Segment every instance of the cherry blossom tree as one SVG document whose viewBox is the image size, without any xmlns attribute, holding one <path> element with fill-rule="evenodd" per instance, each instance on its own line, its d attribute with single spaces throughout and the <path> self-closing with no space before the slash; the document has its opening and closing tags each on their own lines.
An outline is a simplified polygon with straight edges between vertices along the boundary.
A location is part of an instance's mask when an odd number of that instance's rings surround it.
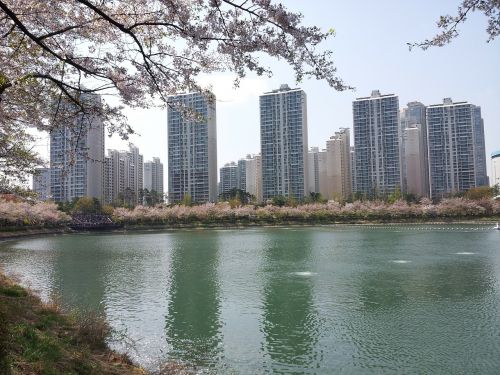
<svg viewBox="0 0 500 375">
<path fill-rule="evenodd" d="M 458 8 L 456 15 L 442 15 L 437 23 L 438 28 L 443 30 L 433 37 L 422 42 L 412 43 L 408 43 L 409 48 L 418 47 L 424 50 L 434 46 L 443 46 L 449 43 L 459 35 L 459 26 L 464 23 L 472 12 L 479 12 L 484 14 L 488 20 L 488 25 L 486 29 L 488 36 L 487 42 L 493 41 L 500 33 L 500 0 L 462 0 Z"/>
<path fill-rule="evenodd" d="M 6 149 L 14 146 L 9 135 L 18 133 L 26 135 L 28 127 L 50 132 L 59 127 L 70 126 L 83 117 L 100 116 L 110 133 L 117 133 L 125 140 L 133 131 L 123 113 L 123 107 L 140 108 L 168 105 L 168 95 L 188 91 L 210 92 L 199 84 L 199 74 L 226 71 L 234 73 L 235 84 L 249 73 L 271 76 L 272 72 L 261 60 L 266 55 L 286 61 L 294 70 L 297 82 L 310 77 L 323 80 L 336 90 L 344 90 L 350 88 L 338 77 L 331 51 L 322 51 L 318 44 L 334 34 L 333 30 L 323 31 L 316 27 L 303 26 L 303 16 L 271 0 L 57 0 L 49 1 L 24 0 L 0 0 L 0 126 L 8 131 L 0 133 Z M 82 99 L 98 93 L 104 98 L 115 96 L 118 100 L 95 101 Z M 0 158 L 6 160 L 13 156 L 4 152 Z"/>
</svg>

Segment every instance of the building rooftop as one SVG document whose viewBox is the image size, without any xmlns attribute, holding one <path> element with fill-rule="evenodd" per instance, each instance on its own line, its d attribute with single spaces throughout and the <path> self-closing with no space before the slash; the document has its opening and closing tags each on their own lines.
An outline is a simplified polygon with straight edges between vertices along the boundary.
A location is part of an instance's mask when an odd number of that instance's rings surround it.
<svg viewBox="0 0 500 375">
<path fill-rule="evenodd" d="M 373 90 L 370 97 L 362 97 L 356 98 L 356 102 L 357 101 L 363 100 L 378 99 L 386 97 L 390 97 L 397 96 L 394 94 L 389 94 L 381 95 L 379 90 Z"/>
<path fill-rule="evenodd" d="M 457 102 L 453 102 L 451 98 L 444 98 L 442 104 L 434 104 L 429 106 L 429 107 L 433 107 L 448 106 L 455 105 L 470 104 L 466 101 Z"/>
<path fill-rule="evenodd" d="M 498 150 L 496 151 L 491 154 L 491 158 L 493 159 L 494 158 L 500 157 L 500 150 Z"/>
<path fill-rule="evenodd" d="M 297 91 L 302 91 L 302 89 L 300 88 L 291 88 L 287 85 L 289 84 L 281 84 L 279 89 L 276 89 L 269 92 L 266 92 L 262 95 L 276 94 L 284 92 Z"/>
</svg>

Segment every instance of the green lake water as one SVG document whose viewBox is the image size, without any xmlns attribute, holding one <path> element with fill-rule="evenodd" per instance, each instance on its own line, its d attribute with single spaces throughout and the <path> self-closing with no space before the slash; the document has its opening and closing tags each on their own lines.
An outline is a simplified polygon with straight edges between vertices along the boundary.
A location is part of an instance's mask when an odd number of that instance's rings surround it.
<svg viewBox="0 0 500 375">
<path fill-rule="evenodd" d="M 43 299 L 57 298 L 67 306 L 103 311 L 111 325 L 126 338 L 112 346 L 127 352 L 142 365 L 151 368 L 166 360 L 177 360 L 197 368 L 200 373 L 235 374 L 287 373 L 336 374 L 500 374 L 500 233 L 490 225 L 463 225 L 338 226 L 228 230 L 185 230 L 120 234 L 73 234 L 0 242 L 0 267 L 9 275 L 18 275 L 22 283 L 38 291 Z"/>
</svg>

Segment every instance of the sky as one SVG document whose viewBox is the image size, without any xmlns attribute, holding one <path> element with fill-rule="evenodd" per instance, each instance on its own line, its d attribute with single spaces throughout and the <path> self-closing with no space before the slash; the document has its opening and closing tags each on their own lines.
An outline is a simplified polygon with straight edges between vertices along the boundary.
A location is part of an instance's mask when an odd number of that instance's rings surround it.
<svg viewBox="0 0 500 375">
<path fill-rule="evenodd" d="M 459 27 L 460 36 L 447 46 L 431 48 L 425 51 L 414 49 L 410 52 L 406 43 L 426 40 L 438 32 L 436 22 L 441 14 L 455 14 L 460 0 L 423 0 L 403 1 L 399 0 L 357 1 L 322 0 L 284 0 L 283 4 L 289 9 L 303 13 L 305 25 L 320 27 L 324 31 L 334 28 L 337 34 L 322 44 L 322 48 L 332 50 L 339 76 L 349 85 L 355 87 L 354 91 L 337 92 L 322 81 L 308 80 L 297 85 L 292 70 L 286 63 L 266 58 L 266 62 L 274 72 L 273 78 L 250 76 L 243 80 L 239 89 L 233 89 L 233 75 L 221 73 L 202 77 L 202 83 L 212 85 L 217 98 L 217 139 L 219 168 L 228 162 L 237 160 L 248 154 L 258 153 L 260 148 L 259 129 L 259 95 L 286 83 L 293 87 L 300 87 L 307 93 L 308 129 L 309 146 L 325 147 L 325 141 L 341 127 L 352 127 L 352 101 L 357 97 L 369 96 L 372 90 L 379 89 L 381 94 L 398 94 L 401 109 L 410 101 L 416 100 L 428 105 L 442 103 L 443 98 L 450 97 L 455 101 L 464 101 L 481 106 L 484 120 L 488 171 L 490 167 L 489 155 L 500 148 L 500 37 L 487 44 L 487 18 L 479 13 L 471 15 L 465 24 Z M 138 146 L 146 161 L 159 156 L 164 164 L 165 186 L 167 186 L 167 110 L 150 109 L 146 110 L 128 110 L 127 114 L 132 126 L 138 134 L 129 140 Z M 128 144 L 117 137 L 106 138 L 106 149 L 124 149 Z M 47 141 L 42 141 L 42 153 L 48 155 Z"/>
</svg>

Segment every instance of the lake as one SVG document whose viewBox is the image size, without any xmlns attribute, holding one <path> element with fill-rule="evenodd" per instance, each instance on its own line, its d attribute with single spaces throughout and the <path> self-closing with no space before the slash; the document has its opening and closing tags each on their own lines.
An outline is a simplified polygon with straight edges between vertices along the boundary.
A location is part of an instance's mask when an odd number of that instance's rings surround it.
<svg viewBox="0 0 500 375">
<path fill-rule="evenodd" d="M 143 366 L 155 369 L 161 361 L 174 360 L 189 364 L 204 373 L 242 374 L 285 373 L 332 374 L 411 373 L 500 374 L 500 231 L 493 231 L 491 225 L 457 225 L 392 225 L 354 226 L 346 225 L 309 227 L 156 231 L 108 234 L 75 234 L 30 238 L 0 243 L 0 265 L 7 274 L 19 276 L 23 284 L 31 286 L 45 299 L 56 298 L 69 307 L 102 310 L 111 326 L 125 338 L 112 346 L 128 353 Z"/>
</svg>

